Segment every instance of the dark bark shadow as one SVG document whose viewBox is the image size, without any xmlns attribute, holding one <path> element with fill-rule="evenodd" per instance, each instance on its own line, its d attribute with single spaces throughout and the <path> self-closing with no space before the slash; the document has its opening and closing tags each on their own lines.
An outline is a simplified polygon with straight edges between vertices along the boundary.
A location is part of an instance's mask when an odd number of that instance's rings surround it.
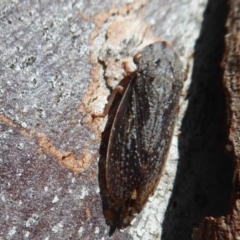
<svg viewBox="0 0 240 240">
<path fill-rule="evenodd" d="M 226 94 L 222 83 L 223 73 L 220 65 L 223 57 L 225 45 L 224 44 L 225 26 L 228 9 L 227 1 L 223 0 L 209 0 L 204 14 L 204 18 L 200 35 L 196 43 L 194 57 L 194 64 L 192 76 L 192 82 L 187 97 L 189 104 L 182 123 L 181 130 L 182 134 L 179 138 L 179 160 L 177 172 L 173 190 L 167 210 L 165 214 L 163 225 L 162 240 L 187 240 L 191 238 L 193 226 L 198 225 L 203 218 L 207 216 L 212 216 L 216 217 L 226 213 L 230 206 L 234 163 L 233 156 L 226 150 L 226 146 L 229 142 L 228 137 L 227 114 Z"/>
</svg>

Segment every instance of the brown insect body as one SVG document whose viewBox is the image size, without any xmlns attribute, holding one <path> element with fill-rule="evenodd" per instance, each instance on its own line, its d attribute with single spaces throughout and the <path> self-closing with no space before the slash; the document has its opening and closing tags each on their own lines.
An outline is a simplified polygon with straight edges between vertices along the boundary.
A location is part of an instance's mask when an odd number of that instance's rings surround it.
<svg viewBox="0 0 240 240">
<path fill-rule="evenodd" d="M 147 201 L 149 196 L 152 195 L 157 187 L 165 161 L 167 157 L 175 122 L 181 90 L 185 79 L 182 64 L 175 52 L 167 46 L 165 42 L 159 42 L 147 46 L 139 54 L 135 55 L 134 60 L 137 65 L 137 69 L 136 73 L 131 80 L 121 100 L 112 126 L 107 149 L 106 164 L 106 183 L 108 192 L 114 204 L 118 209 L 118 220 L 114 219 L 119 228 L 127 226 L 133 218 L 135 213 L 139 213 Z"/>
</svg>

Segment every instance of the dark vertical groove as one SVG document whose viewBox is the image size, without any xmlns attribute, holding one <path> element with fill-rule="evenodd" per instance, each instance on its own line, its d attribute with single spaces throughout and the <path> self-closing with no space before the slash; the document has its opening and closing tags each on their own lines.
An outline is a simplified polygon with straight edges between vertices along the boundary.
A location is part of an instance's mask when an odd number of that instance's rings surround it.
<svg viewBox="0 0 240 240">
<path fill-rule="evenodd" d="M 198 224 L 205 216 L 212 216 L 216 217 L 225 214 L 228 210 L 231 197 L 231 181 L 233 174 L 233 160 L 231 155 L 227 153 L 225 146 L 228 142 L 227 111 L 225 92 L 222 82 L 223 72 L 220 65 L 224 54 L 224 36 L 226 32 L 225 26 L 228 9 L 227 0 L 209 0 L 204 15 L 201 32 L 195 46 L 194 65 L 192 76 L 192 82 L 187 96 L 189 103 L 181 128 L 182 134 L 179 138 L 179 151 L 180 155 L 177 173 L 172 194 L 169 205 L 166 212 L 163 224 L 162 240 L 186 240 L 191 239 L 192 231 L 193 226 Z"/>
</svg>

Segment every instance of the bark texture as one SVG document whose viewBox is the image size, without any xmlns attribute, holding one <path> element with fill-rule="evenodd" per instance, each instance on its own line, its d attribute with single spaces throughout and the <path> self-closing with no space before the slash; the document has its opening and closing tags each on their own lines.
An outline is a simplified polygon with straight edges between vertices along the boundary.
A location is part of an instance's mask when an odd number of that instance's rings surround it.
<svg viewBox="0 0 240 240">
<path fill-rule="evenodd" d="M 91 113 L 101 113 L 111 91 L 127 73 L 133 71 L 132 56 L 145 45 L 162 39 L 170 43 L 179 54 L 185 66 L 190 62 L 189 75 L 180 104 L 180 113 L 176 128 L 183 133 L 179 136 L 174 136 L 165 171 L 155 194 L 136 218 L 132 225 L 123 231 L 115 231 L 112 239 L 191 239 L 193 226 L 198 223 L 206 216 L 222 216 L 228 208 L 230 199 L 233 174 L 233 166 L 232 154 L 227 151 L 228 139 L 226 105 L 220 65 L 224 50 L 225 23 L 228 7 L 225 0 L 157 0 L 149 1 L 145 0 L 63 1 L 16 1 L 0 1 L 0 4 L 0 151 L 0 239 L 110 239 L 102 210 L 102 202 L 99 191 L 98 158 L 102 132 L 107 119 L 91 119 Z M 233 98 L 229 97 L 231 104 L 231 114 L 235 111 Z M 228 24 L 229 34 L 235 23 L 233 19 Z M 237 55 L 238 51 L 232 50 L 236 59 L 234 63 L 238 67 Z M 236 135 L 231 131 L 231 141 L 235 144 Z M 192 80 L 189 91 L 185 92 L 190 79 Z M 225 57 L 226 66 L 232 62 Z M 236 125 L 231 126 L 237 132 Z M 239 2 L 232 0 L 232 5 Z M 194 58 L 188 59 L 194 53 Z M 234 149 L 237 155 L 236 145 Z"/>
<path fill-rule="evenodd" d="M 240 90 L 239 86 L 240 78 L 239 70 L 240 68 L 240 36 L 239 32 L 240 26 L 239 16 L 240 12 L 240 0 L 229 0 L 229 12 L 227 18 L 226 24 L 225 47 L 224 57 L 222 61 L 223 75 L 223 84 L 225 88 L 227 100 L 227 125 L 229 142 L 226 146 L 226 150 L 233 156 L 234 162 L 233 166 L 234 168 L 232 178 L 231 191 L 232 200 L 228 210 L 223 214 L 217 217 L 208 217 L 203 220 L 198 228 L 195 229 L 193 239 L 215 239 L 213 240 L 227 239 L 231 240 L 240 239 L 240 155 L 239 128 L 240 122 L 239 118 Z M 223 174 L 226 175 L 226 168 Z"/>
</svg>

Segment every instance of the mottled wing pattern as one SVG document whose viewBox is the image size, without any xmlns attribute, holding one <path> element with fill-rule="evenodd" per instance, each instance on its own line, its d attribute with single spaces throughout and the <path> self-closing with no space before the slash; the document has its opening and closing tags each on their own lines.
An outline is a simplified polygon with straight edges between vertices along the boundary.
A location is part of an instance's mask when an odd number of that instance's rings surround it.
<svg viewBox="0 0 240 240">
<path fill-rule="evenodd" d="M 135 208 L 139 212 L 147 200 L 150 194 L 152 194 L 157 186 L 170 143 L 180 94 L 182 86 L 183 79 L 176 79 L 177 75 L 174 71 L 173 54 L 166 51 L 166 45 L 157 43 L 157 45 L 150 45 L 146 48 L 148 56 L 150 56 L 150 60 L 147 59 L 147 63 L 143 62 L 139 63 L 138 71 L 130 82 L 121 101 L 113 123 L 109 140 L 106 163 L 106 173 L 107 187 L 111 196 L 115 202 L 123 203 L 131 198 L 134 192 Z M 177 67 L 181 68 L 181 64 L 177 63 Z M 153 59 L 153 63 L 148 62 Z"/>
<path fill-rule="evenodd" d="M 130 195 L 132 191 L 135 187 L 138 181 L 136 178 L 138 174 L 136 171 L 138 168 L 137 158 L 139 154 L 140 147 L 137 141 L 139 140 L 138 131 L 138 127 L 136 124 L 137 120 L 136 111 L 136 95 L 134 92 L 134 86 L 137 79 L 135 75 L 131 81 L 128 87 L 125 92 L 115 117 L 111 131 L 107 152 L 106 171 L 107 185 L 109 192 L 111 196 L 115 202 L 122 202 L 126 200 Z"/>
</svg>

